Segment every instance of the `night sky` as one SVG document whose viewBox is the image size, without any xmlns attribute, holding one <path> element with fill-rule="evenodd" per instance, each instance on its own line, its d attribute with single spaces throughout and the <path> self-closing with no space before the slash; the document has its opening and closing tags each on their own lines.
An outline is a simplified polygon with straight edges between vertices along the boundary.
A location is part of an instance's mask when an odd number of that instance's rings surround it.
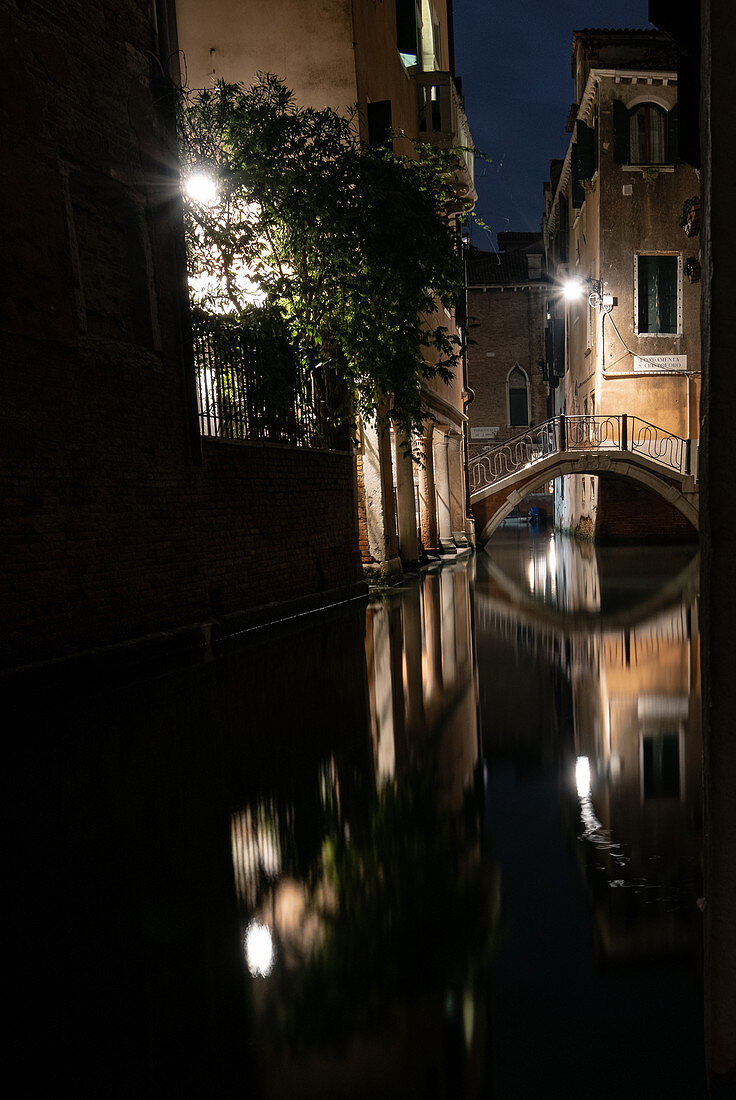
<svg viewBox="0 0 736 1100">
<path fill-rule="evenodd" d="M 542 187 L 549 174 L 549 159 L 565 155 L 570 136 L 564 129 L 574 94 L 570 68 L 573 30 L 594 27 L 648 27 L 648 0 L 454 0 L 457 74 L 461 75 L 467 115 L 476 147 L 491 158 L 492 164 L 476 159 L 476 187 L 479 196 L 476 211 L 489 228 L 472 227 L 472 242 L 482 249 L 495 249 L 498 231 L 532 231 L 539 228 L 542 212 Z"/>
</svg>

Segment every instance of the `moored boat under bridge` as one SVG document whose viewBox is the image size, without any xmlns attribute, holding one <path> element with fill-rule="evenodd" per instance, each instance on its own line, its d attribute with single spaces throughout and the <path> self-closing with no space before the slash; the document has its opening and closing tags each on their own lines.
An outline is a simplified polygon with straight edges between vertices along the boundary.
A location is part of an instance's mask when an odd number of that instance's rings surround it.
<svg viewBox="0 0 736 1100">
<path fill-rule="evenodd" d="M 698 530 L 698 506 L 697 457 L 692 442 L 635 416 L 624 413 L 613 415 L 558 415 L 474 456 L 469 463 L 470 494 L 478 528 L 478 540 L 483 543 L 526 495 L 553 479 L 572 474 L 613 474 L 630 478 L 656 493 L 671 504 Z"/>
</svg>

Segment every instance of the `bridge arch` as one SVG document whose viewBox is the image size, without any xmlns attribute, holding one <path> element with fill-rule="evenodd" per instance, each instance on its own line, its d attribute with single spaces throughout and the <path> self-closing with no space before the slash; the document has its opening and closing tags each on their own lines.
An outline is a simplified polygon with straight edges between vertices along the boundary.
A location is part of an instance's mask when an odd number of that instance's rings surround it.
<svg viewBox="0 0 736 1100">
<path fill-rule="evenodd" d="M 481 545 L 485 544 L 501 523 L 524 497 L 549 481 L 570 474 L 613 475 L 631 479 L 657 494 L 681 513 L 697 532 L 699 527 L 698 495 L 691 478 L 669 471 L 667 476 L 661 476 L 654 462 L 635 453 L 618 451 L 597 452 L 593 451 L 572 458 L 571 452 L 560 452 L 473 495 L 471 501 L 479 530 L 476 538 Z"/>
</svg>

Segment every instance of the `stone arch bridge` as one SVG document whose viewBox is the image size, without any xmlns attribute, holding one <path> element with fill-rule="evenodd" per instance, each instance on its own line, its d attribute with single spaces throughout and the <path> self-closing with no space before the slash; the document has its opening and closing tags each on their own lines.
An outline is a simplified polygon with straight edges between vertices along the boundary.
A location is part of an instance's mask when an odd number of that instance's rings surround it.
<svg viewBox="0 0 736 1100">
<path fill-rule="evenodd" d="M 698 484 L 692 472 L 691 442 L 634 416 L 619 415 L 557 416 L 475 456 L 469 464 L 471 502 L 479 544 L 485 543 L 504 519 L 525 496 L 550 480 L 569 474 L 613 474 L 629 478 L 657 494 L 675 508 L 698 530 Z"/>
</svg>

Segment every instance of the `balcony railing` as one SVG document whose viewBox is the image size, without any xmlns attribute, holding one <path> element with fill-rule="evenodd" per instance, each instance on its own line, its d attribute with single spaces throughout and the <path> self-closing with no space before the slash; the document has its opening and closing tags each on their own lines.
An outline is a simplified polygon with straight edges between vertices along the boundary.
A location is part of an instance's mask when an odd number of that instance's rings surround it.
<svg viewBox="0 0 736 1100">
<path fill-rule="evenodd" d="M 463 199 L 474 201 L 476 197 L 474 185 L 474 145 L 461 99 L 458 93 L 451 73 L 443 71 L 426 71 L 416 73 L 419 102 L 419 137 L 440 148 L 457 148 L 459 158 L 458 191 Z"/>
<path fill-rule="evenodd" d="M 314 373 L 303 372 L 286 345 L 272 345 L 265 350 L 245 326 L 234 325 L 224 319 L 198 316 L 193 320 L 193 341 L 200 429 L 203 436 L 232 440 L 272 442 L 319 449 L 340 449 L 344 444 L 341 430 L 332 423 L 328 415 L 324 380 Z"/>
</svg>

